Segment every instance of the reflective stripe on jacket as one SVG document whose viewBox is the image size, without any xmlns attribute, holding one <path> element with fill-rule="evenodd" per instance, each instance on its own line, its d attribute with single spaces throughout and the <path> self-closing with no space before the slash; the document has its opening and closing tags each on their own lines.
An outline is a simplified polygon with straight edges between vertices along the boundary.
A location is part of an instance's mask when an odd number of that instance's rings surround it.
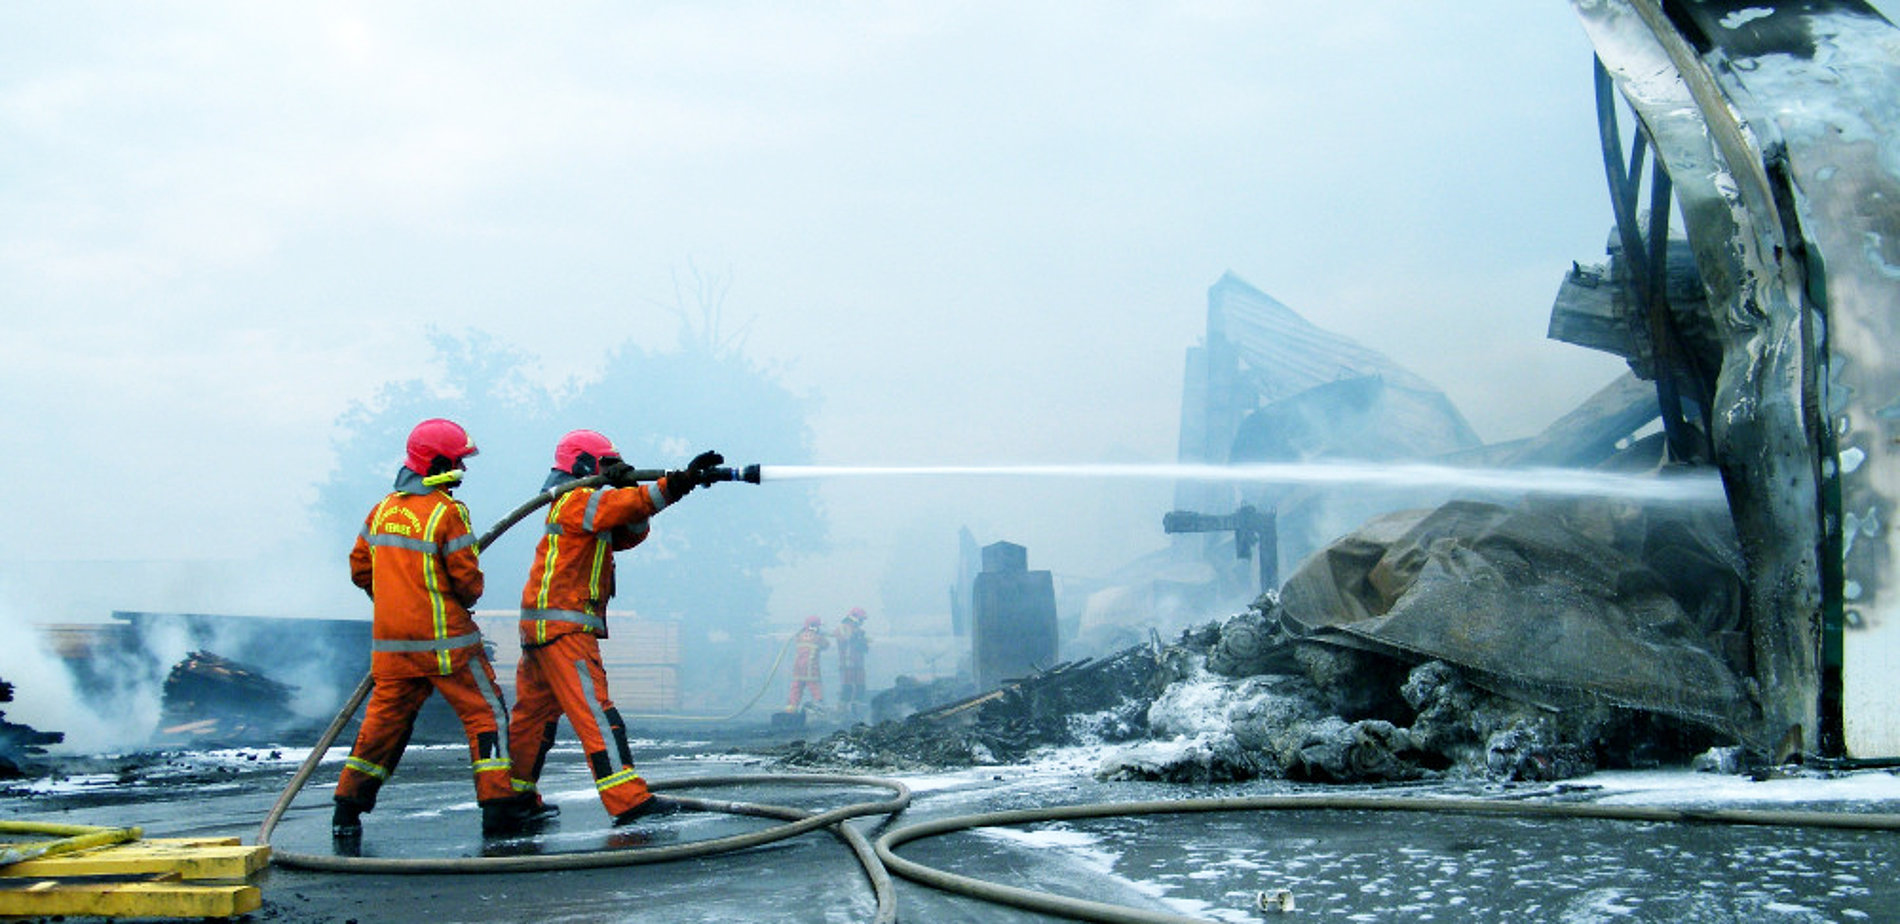
<svg viewBox="0 0 1900 924">
<path fill-rule="evenodd" d="M 667 506 L 663 478 L 660 483 L 622 488 L 577 488 L 561 495 L 551 504 L 521 600 L 520 639 L 524 646 L 542 645 L 564 634 L 583 631 L 607 638 L 606 603 L 615 593 L 614 552 L 634 547 L 649 536 L 649 519 Z"/>
<path fill-rule="evenodd" d="M 413 494 L 401 489 L 389 495 L 368 514 L 350 555 L 352 581 L 370 594 L 374 602 L 372 674 L 387 677 L 447 675 L 460 668 L 481 646 L 481 636 L 469 612 L 483 591 L 483 576 L 479 567 L 477 542 L 466 507 L 442 489 Z"/>
<path fill-rule="evenodd" d="M 796 636 L 796 654 L 792 675 L 793 681 L 821 681 L 822 671 L 818 655 L 820 651 L 829 646 L 828 639 L 815 628 L 802 628 Z"/>
</svg>

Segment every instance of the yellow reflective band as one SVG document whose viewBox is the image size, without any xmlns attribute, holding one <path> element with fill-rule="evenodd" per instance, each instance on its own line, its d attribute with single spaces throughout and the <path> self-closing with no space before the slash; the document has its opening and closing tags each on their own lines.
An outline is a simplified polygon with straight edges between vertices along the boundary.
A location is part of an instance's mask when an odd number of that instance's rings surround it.
<svg viewBox="0 0 1900 924">
<path fill-rule="evenodd" d="M 639 774 L 632 768 L 627 768 L 596 781 L 597 791 L 604 791 L 613 787 L 642 780 Z"/>
<path fill-rule="evenodd" d="M 462 479 L 465 474 L 465 470 L 456 469 L 434 475 L 425 476 L 421 482 L 426 486 L 433 487 L 448 483 L 455 483 Z"/>
<path fill-rule="evenodd" d="M 494 758 L 480 759 L 473 761 L 473 767 L 476 773 L 495 771 L 504 771 L 512 769 L 511 759 L 504 757 Z"/>
<path fill-rule="evenodd" d="M 345 766 L 380 780 L 387 780 L 390 772 L 384 767 L 352 755 L 346 759 Z"/>
<path fill-rule="evenodd" d="M 425 587 L 430 600 L 435 638 L 440 639 L 447 637 L 448 632 L 445 595 L 446 585 L 443 575 L 438 573 L 436 555 L 424 555 Z M 438 504 L 432 512 L 424 529 L 425 537 L 430 541 L 435 541 L 442 516 L 448 506 L 444 504 Z M 436 653 L 438 674 L 447 675 L 452 672 L 452 660 L 447 650 Z"/>
<path fill-rule="evenodd" d="M 518 778 L 510 778 L 511 788 L 517 793 L 533 792 L 537 792 L 537 786 L 535 782 Z"/>
<path fill-rule="evenodd" d="M 594 544 L 594 552 L 589 582 L 589 596 L 586 605 L 589 615 L 593 615 L 594 601 L 602 600 L 601 587 L 601 579 L 605 564 L 611 552 L 611 542 L 601 542 L 597 536 L 593 538 Z"/>
<path fill-rule="evenodd" d="M 470 516 L 465 506 L 457 503 L 456 508 L 459 517 L 467 534 L 468 547 L 478 560 L 481 553 L 479 542 L 479 537 L 476 536 Z"/>
<path fill-rule="evenodd" d="M 369 522 L 364 531 L 364 538 L 368 547 L 372 571 L 375 569 L 378 559 L 378 548 L 376 544 L 367 542 L 368 537 L 380 532 L 383 521 L 388 514 L 388 509 L 394 499 L 394 494 L 383 500 L 375 509 Z"/>
<path fill-rule="evenodd" d="M 577 492 L 570 492 L 558 499 L 550 509 L 547 521 L 551 529 L 544 539 L 545 551 L 542 561 L 542 575 L 536 598 L 536 608 L 547 608 L 557 562 L 559 544 L 558 523 L 561 512 Z"/>
</svg>

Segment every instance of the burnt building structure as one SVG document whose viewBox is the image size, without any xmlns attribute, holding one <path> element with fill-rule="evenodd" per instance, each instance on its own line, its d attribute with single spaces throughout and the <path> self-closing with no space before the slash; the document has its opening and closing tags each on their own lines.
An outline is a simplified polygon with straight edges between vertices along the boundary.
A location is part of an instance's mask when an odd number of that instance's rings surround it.
<svg viewBox="0 0 1900 924">
<path fill-rule="evenodd" d="M 1747 648 L 1761 712 L 1753 737 L 1786 750 L 1858 757 L 1900 756 L 1900 717 L 1890 708 L 1900 659 L 1900 586 L 1892 521 L 1900 491 L 1900 363 L 1892 355 L 1900 317 L 1900 30 L 1859 0 L 1739 4 L 1644 0 L 1577 0 L 1574 4 L 1597 54 L 1598 125 L 1608 189 L 1615 217 L 1607 265 L 1572 270 L 1553 311 L 1552 335 L 1625 355 L 1635 374 L 1652 383 L 1671 461 L 1720 470 L 1744 561 Z"/>
<path fill-rule="evenodd" d="M 1507 446 L 1480 446 L 1442 396 L 1370 350 L 1315 330 L 1269 297 L 1229 275 L 1210 288 L 1207 340 L 1189 355 L 1179 452 L 1187 463 L 1327 458 L 1423 458 L 1497 465 L 1625 465 L 1634 450 L 1650 451 L 1654 468 L 1719 472 L 1739 561 L 1734 620 L 1714 620 L 1711 642 L 1750 682 L 1752 713 L 1739 731 L 1748 742 L 1772 753 L 1865 758 L 1900 757 L 1900 714 L 1890 708 L 1900 671 L 1900 538 L 1892 528 L 1900 493 L 1900 324 L 1900 54 L 1900 30 L 1861 0 L 1737 3 L 1678 0 L 1572 0 L 1596 54 L 1597 124 L 1613 221 L 1605 263 L 1575 265 L 1560 284 L 1549 336 L 1625 358 L 1631 371 L 1535 438 Z M 1302 513 L 1297 489 L 1243 492 L 1219 482 L 1189 482 L 1179 488 L 1176 509 L 1221 518 L 1249 504 L 1277 515 L 1282 575 L 1316 546 L 1302 518 L 1335 533 L 1396 503 Z M 1221 536 L 1179 535 L 1176 548 L 1217 561 Z"/>
<path fill-rule="evenodd" d="M 1052 572 L 1027 570 L 1027 548 L 1010 542 L 997 542 L 982 548 L 982 570 L 974 576 L 971 595 L 973 606 L 972 632 L 973 672 L 979 690 L 989 690 L 1006 681 L 1054 666 L 1058 652 L 1057 617 Z"/>
</svg>

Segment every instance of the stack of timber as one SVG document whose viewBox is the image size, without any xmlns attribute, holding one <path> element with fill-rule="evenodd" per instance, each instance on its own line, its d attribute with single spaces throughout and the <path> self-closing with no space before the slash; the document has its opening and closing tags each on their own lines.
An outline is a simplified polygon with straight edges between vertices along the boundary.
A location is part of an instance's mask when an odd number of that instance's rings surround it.
<svg viewBox="0 0 1900 924">
<path fill-rule="evenodd" d="M 141 839 L 139 828 L 98 828 L 0 820 L 0 916 L 67 915 L 136 918 L 231 918 L 260 908 L 261 892 L 249 879 L 269 863 L 269 847 L 243 847 L 236 838 Z"/>
<path fill-rule="evenodd" d="M 173 667 L 164 685 L 160 729 L 160 741 L 244 740 L 265 737 L 295 720 L 289 704 L 294 688 L 271 679 L 256 668 L 204 651 L 196 651 Z"/>
</svg>

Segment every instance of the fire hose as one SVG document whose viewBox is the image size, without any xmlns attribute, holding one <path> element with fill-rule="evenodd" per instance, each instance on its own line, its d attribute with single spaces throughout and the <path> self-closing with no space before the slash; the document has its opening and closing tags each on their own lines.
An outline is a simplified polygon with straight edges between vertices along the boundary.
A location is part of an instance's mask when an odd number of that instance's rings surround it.
<svg viewBox="0 0 1900 924">
<path fill-rule="evenodd" d="M 612 849 L 547 855 L 468 858 L 372 858 L 309 854 L 272 849 L 272 862 L 288 867 L 344 873 L 433 874 L 516 872 L 597 868 L 665 862 L 751 848 L 826 827 L 851 848 L 873 890 L 878 908 L 874 920 L 882 924 L 896 921 L 895 895 L 890 878 L 862 833 L 844 823 L 847 819 L 870 815 L 895 815 L 908 805 L 912 794 L 902 782 L 873 777 L 835 774 L 760 774 L 704 777 L 649 783 L 653 791 L 768 785 L 831 785 L 888 790 L 890 797 L 879 801 L 853 803 L 818 813 L 796 807 L 675 796 L 683 809 L 776 819 L 783 823 L 743 834 L 660 847 Z M 270 837 L 281 818 L 372 689 L 372 675 L 366 674 L 315 744 L 265 818 L 256 839 L 257 846 L 270 846 Z M 571 490 L 605 484 L 605 476 L 595 475 L 553 486 L 516 508 L 476 540 L 478 549 L 485 549 L 509 528 L 535 510 Z M 711 480 L 759 482 L 759 466 L 712 469 Z M 656 470 L 634 470 L 634 480 L 656 480 L 666 473 Z"/>
</svg>

